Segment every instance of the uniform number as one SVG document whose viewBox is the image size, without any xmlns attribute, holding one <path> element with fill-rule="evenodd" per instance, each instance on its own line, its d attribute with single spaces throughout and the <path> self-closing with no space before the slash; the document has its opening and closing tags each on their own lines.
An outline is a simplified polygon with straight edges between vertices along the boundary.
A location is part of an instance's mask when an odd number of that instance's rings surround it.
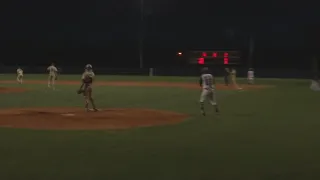
<svg viewBox="0 0 320 180">
<path fill-rule="evenodd" d="M 208 77 L 207 77 L 205 78 L 204 79 L 205 85 L 210 86 L 212 86 L 212 78 Z"/>
</svg>

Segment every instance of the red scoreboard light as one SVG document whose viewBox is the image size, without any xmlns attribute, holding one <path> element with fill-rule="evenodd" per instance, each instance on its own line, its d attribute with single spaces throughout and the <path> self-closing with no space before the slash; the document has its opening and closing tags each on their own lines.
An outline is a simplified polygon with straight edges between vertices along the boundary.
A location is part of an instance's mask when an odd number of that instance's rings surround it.
<svg viewBox="0 0 320 180">
<path fill-rule="evenodd" d="M 206 63 L 204 63 L 204 58 L 198 58 L 198 64 L 202 65 Z"/>
<path fill-rule="evenodd" d="M 202 52 L 202 57 L 207 57 L 207 53 L 206 52 Z"/>
<path fill-rule="evenodd" d="M 229 64 L 229 53 L 225 52 L 224 55 L 224 64 Z"/>
<path fill-rule="evenodd" d="M 208 65 L 212 64 L 217 65 L 240 64 L 241 64 L 240 61 L 241 60 L 240 55 L 240 51 L 209 51 L 205 50 L 207 51 L 191 51 L 187 53 L 185 53 L 187 59 L 190 64 Z"/>
<path fill-rule="evenodd" d="M 212 57 L 216 58 L 217 56 L 217 52 L 213 52 Z"/>
<path fill-rule="evenodd" d="M 229 58 L 225 57 L 224 60 L 224 64 L 227 64 L 225 65 L 229 64 Z"/>
</svg>

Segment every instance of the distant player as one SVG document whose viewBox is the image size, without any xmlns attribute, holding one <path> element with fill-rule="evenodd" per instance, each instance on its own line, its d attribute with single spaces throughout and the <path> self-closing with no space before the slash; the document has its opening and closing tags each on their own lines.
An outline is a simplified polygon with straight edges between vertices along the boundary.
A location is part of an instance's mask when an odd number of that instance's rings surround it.
<svg viewBox="0 0 320 180">
<path fill-rule="evenodd" d="M 231 81 L 233 85 L 236 89 L 243 89 L 239 87 L 236 81 L 236 70 L 233 68 L 232 67 L 230 74 L 231 77 Z"/>
<path fill-rule="evenodd" d="M 53 89 L 54 91 L 55 87 L 55 80 L 57 80 L 57 75 L 58 71 L 53 62 L 47 69 L 48 73 L 49 71 L 48 83 L 48 87 Z"/>
<path fill-rule="evenodd" d="M 310 89 L 314 91 L 320 91 L 320 80 L 316 79 L 315 79 L 311 81 Z"/>
<path fill-rule="evenodd" d="M 224 77 L 224 81 L 226 86 L 230 85 L 229 84 L 229 80 L 230 72 L 229 68 L 225 68 Z"/>
<path fill-rule="evenodd" d="M 23 82 L 23 70 L 19 67 L 18 66 L 17 73 L 17 79 L 16 79 L 19 84 L 22 84 Z"/>
<path fill-rule="evenodd" d="M 98 110 L 95 105 L 94 100 L 92 97 L 92 84 L 94 80 L 95 75 L 92 69 L 92 65 L 88 64 L 85 67 L 85 71 L 82 76 L 82 83 L 79 90 L 78 89 L 78 94 L 80 94 L 82 93 L 85 99 L 85 108 L 87 112 L 92 110 L 89 109 L 89 103 L 91 103 L 93 110 L 94 111 L 98 111 Z"/>
<path fill-rule="evenodd" d="M 202 89 L 202 91 L 200 97 L 200 107 L 202 115 L 206 115 L 204 108 L 204 102 L 205 100 L 209 100 L 210 104 L 214 106 L 216 112 L 219 112 L 219 109 L 216 100 L 215 84 L 215 80 L 212 74 L 211 75 L 208 68 L 203 68 L 201 71 L 202 74 L 201 75 L 199 83 Z"/>
<path fill-rule="evenodd" d="M 254 70 L 255 69 L 251 68 L 248 70 L 247 77 L 248 84 L 254 84 Z"/>
</svg>

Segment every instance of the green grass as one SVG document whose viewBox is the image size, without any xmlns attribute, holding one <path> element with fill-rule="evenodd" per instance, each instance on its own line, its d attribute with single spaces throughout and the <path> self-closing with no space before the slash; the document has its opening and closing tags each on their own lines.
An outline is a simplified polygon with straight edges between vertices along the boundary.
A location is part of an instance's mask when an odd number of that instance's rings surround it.
<svg viewBox="0 0 320 180">
<path fill-rule="evenodd" d="M 200 116 L 198 105 L 199 91 L 189 89 L 157 87 L 118 87 L 106 86 L 96 87 L 94 95 L 100 107 L 139 107 L 161 109 L 190 114 L 191 118 L 181 124 L 170 126 L 132 129 L 118 132 L 108 131 L 38 131 L 0 128 L 0 179 L 7 180 L 25 179 L 40 180 L 94 180 L 98 179 L 123 180 L 133 179 L 146 180 L 254 180 L 303 180 L 320 179 L 320 120 L 319 116 L 320 108 L 319 104 L 320 94 L 309 90 L 309 80 L 290 80 L 258 79 L 256 83 L 273 85 L 277 87 L 256 91 L 218 91 L 218 99 L 223 113 L 216 117 L 212 111 L 205 117 Z M 22 86 L 33 90 L 25 93 L 5 94 L 0 94 L 0 108 L 50 106 L 82 106 L 83 100 L 76 95 L 77 86 L 58 86 L 59 91 L 47 91 L 45 85 L 27 85 Z M 155 81 L 186 82 L 197 83 L 197 78 L 178 77 L 98 76 L 100 81 Z M 26 78 L 46 80 L 46 76 L 38 75 L 27 75 Z M 80 76 L 61 76 L 62 80 L 77 80 Z M 14 75 L 0 75 L 0 80 L 15 79 Z M 0 86 L 21 86 L 14 84 L 4 84 Z"/>
</svg>

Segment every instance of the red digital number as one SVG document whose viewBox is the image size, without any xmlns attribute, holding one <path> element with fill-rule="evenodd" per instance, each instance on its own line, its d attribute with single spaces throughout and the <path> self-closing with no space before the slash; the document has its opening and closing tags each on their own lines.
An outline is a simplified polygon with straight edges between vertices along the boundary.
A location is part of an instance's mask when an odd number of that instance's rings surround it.
<svg viewBox="0 0 320 180">
<path fill-rule="evenodd" d="M 207 57 L 207 53 L 206 52 L 202 52 L 202 57 Z"/>
<path fill-rule="evenodd" d="M 212 57 L 216 58 L 217 57 L 217 53 L 215 51 L 212 55 Z"/>
<path fill-rule="evenodd" d="M 228 57 L 229 55 L 226 51 L 224 54 L 224 57 Z"/>
<path fill-rule="evenodd" d="M 224 64 L 229 64 L 229 59 L 230 58 L 226 57 L 224 59 Z"/>
<path fill-rule="evenodd" d="M 198 64 L 199 64 L 203 65 L 204 63 L 204 58 L 198 58 Z"/>
</svg>

